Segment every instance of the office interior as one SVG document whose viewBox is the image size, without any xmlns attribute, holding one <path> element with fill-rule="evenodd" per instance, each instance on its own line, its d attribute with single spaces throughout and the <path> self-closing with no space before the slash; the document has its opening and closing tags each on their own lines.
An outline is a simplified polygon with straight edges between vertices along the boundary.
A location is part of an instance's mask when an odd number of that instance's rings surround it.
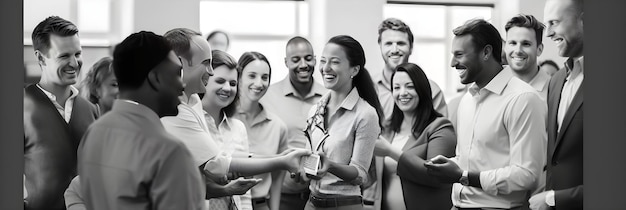
<svg viewBox="0 0 626 210">
<path fill-rule="evenodd" d="M 171 29 L 181 27 L 189 28 L 200 32 L 205 36 L 216 29 L 229 33 L 231 43 L 228 52 L 237 59 L 245 51 L 258 51 L 268 56 L 272 69 L 272 83 L 282 80 L 288 74 L 284 64 L 285 48 L 286 41 L 294 36 L 301 36 L 311 40 L 318 60 L 326 41 L 333 36 L 343 34 L 352 36 L 363 45 L 367 60 L 366 67 L 372 75 L 381 74 L 384 64 L 377 41 L 377 27 L 384 18 L 394 17 L 406 22 L 411 28 L 415 36 L 414 48 L 409 61 L 421 66 L 429 78 L 439 84 L 447 100 L 454 98 L 460 85 L 458 74 L 449 64 L 451 56 L 450 47 L 453 38 L 452 29 L 473 18 L 484 18 L 496 26 L 505 39 L 504 25 L 508 19 L 520 13 L 533 15 L 539 20 L 543 20 L 543 8 L 546 0 L 53 0 L 24 0 L 24 34 L 24 63 L 25 83 L 33 83 L 38 81 L 41 71 L 35 59 L 31 38 L 32 30 L 37 23 L 49 16 L 54 15 L 70 20 L 78 26 L 83 52 L 83 66 L 80 74 L 83 79 L 91 66 L 100 58 L 111 55 L 113 46 L 132 33 L 143 30 L 152 31 L 158 34 L 162 34 Z M 558 56 L 555 45 L 551 40 L 543 39 L 544 49 L 538 61 L 550 59 L 562 66 L 565 59 Z M 317 82 L 321 81 L 320 73 L 314 73 Z"/>
</svg>

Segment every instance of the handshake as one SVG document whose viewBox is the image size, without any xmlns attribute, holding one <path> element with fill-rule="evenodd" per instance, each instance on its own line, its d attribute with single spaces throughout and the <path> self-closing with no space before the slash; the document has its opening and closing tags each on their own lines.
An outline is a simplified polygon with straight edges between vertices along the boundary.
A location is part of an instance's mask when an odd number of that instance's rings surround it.
<svg viewBox="0 0 626 210">
<path fill-rule="evenodd" d="M 330 165 L 324 153 L 322 152 L 313 152 L 306 150 L 304 150 L 308 152 L 303 154 L 297 159 L 295 159 L 294 163 L 297 163 L 297 167 L 292 170 L 290 168 L 290 178 L 294 179 L 297 182 L 302 183 L 306 183 L 310 181 L 310 179 L 321 179 L 327 172 Z"/>
</svg>

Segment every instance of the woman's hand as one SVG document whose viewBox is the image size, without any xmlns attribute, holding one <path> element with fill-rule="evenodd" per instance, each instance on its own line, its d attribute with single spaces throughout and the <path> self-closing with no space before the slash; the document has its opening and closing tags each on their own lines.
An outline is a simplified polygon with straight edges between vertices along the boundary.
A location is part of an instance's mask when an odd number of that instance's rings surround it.
<svg viewBox="0 0 626 210">
<path fill-rule="evenodd" d="M 301 157 L 306 155 L 310 155 L 311 151 L 304 149 L 288 149 L 292 151 L 290 151 L 282 156 L 283 160 L 284 161 L 286 166 L 286 170 L 290 171 L 291 172 L 297 172 L 301 166 L 300 161 L 301 163 Z"/>
<path fill-rule="evenodd" d="M 320 166 L 317 171 L 317 174 L 315 175 L 309 175 L 310 178 L 318 180 L 325 176 L 328 171 L 333 167 L 335 163 L 331 161 L 325 156 L 324 152 L 318 152 L 317 154 L 319 155 L 320 159 Z"/>
</svg>

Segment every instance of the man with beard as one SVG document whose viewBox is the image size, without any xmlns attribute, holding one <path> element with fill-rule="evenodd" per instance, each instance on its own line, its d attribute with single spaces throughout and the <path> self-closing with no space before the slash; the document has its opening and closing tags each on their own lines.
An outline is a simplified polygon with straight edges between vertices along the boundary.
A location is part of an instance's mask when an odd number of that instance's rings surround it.
<svg viewBox="0 0 626 210">
<path fill-rule="evenodd" d="M 379 36 L 378 41 L 381 50 L 381 54 L 385 64 L 382 72 L 379 77 L 374 79 L 377 87 L 378 94 L 385 116 L 385 121 L 388 121 L 391 117 L 394 105 L 394 100 L 392 99 L 391 82 L 391 77 L 398 65 L 403 63 L 407 63 L 414 47 L 414 36 L 409 26 L 399 19 L 392 18 L 388 18 L 379 25 L 378 32 Z M 433 103 L 435 110 L 445 116 L 447 116 L 447 109 L 445 100 L 442 92 L 439 86 L 433 81 L 429 79 L 432 93 Z"/>
<path fill-rule="evenodd" d="M 82 51 L 77 28 L 73 23 L 56 16 L 47 18 L 38 24 L 33 31 L 32 36 L 33 45 L 38 63 L 42 70 L 41 80 L 36 84 L 27 86 L 24 90 L 24 184 L 27 195 L 24 199 L 24 209 L 65 209 L 63 194 L 72 179 L 76 174 L 76 154 L 81 138 L 90 124 L 98 117 L 98 112 L 95 106 L 79 95 L 78 89 L 73 86 L 77 81 L 82 64 Z"/>
<path fill-rule="evenodd" d="M 555 42 L 560 56 L 568 58 L 563 69 L 556 72 L 551 79 L 548 92 L 548 135 L 546 191 L 533 196 L 529 201 L 531 209 L 583 209 L 583 85 L 584 81 L 583 18 L 583 0 L 548 0 L 544 9 L 544 19 L 547 26 L 547 36 Z"/>
<path fill-rule="evenodd" d="M 314 82 L 312 75 L 316 64 L 315 56 L 311 45 L 309 41 L 302 37 L 298 36 L 292 38 L 287 42 L 286 51 L 285 64 L 288 70 L 288 77 L 274 84 L 269 87 L 266 94 L 260 101 L 268 111 L 276 114 L 284 121 L 288 128 L 288 141 L 289 148 L 305 148 L 306 140 L 303 131 L 306 125 L 306 117 L 311 107 L 318 102 L 326 90 L 321 84 Z M 283 184 L 281 196 L 280 209 L 292 209 L 294 210 L 303 209 L 309 197 L 309 192 L 308 183 L 304 184 L 298 183 L 295 179 L 285 178 Z M 285 176 L 290 177 L 290 173 Z"/>
<path fill-rule="evenodd" d="M 403 63 L 407 63 L 412 52 L 414 44 L 414 37 L 410 27 L 400 20 L 395 18 L 388 18 L 380 23 L 378 30 L 378 43 L 380 47 L 382 57 L 385 63 L 382 73 L 373 78 L 377 91 L 378 96 L 384 113 L 385 118 L 383 122 L 388 123 L 390 120 L 393 112 L 394 102 L 392 94 L 391 79 L 396 67 Z M 374 183 L 363 191 L 364 203 L 364 207 L 368 209 L 380 209 L 380 201 L 382 193 L 382 189 L 378 183 Z M 436 111 L 447 117 L 448 111 L 444 97 L 440 87 L 433 81 L 429 79 L 432 95 L 433 106 Z M 384 159 L 376 157 L 373 164 L 380 176 L 383 170 L 382 165 Z"/>
<path fill-rule="evenodd" d="M 453 183 L 451 198 L 455 209 L 495 208 L 500 209 L 521 209 L 527 197 L 528 191 L 534 189 L 545 159 L 545 153 L 536 151 L 545 151 L 546 145 L 545 119 L 547 108 L 537 92 L 529 85 L 513 75 L 512 71 L 503 69 L 501 62 L 502 39 L 494 26 L 482 19 L 474 19 L 453 30 L 455 36 L 452 43 L 452 53 L 451 66 L 457 69 L 462 83 L 471 85 L 459 104 L 456 153 L 455 157 L 449 158 L 439 155 L 424 164 L 430 175 L 436 177 L 443 183 Z"/>
<path fill-rule="evenodd" d="M 508 21 L 505 26 L 506 34 L 506 38 L 505 45 L 503 49 L 506 55 L 506 59 L 508 62 L 508 67 L 513 70 L 513 74 L 520 79 L 529 84 L 540 93 L 541 97 L 545 101 L 547 97 L 548 84 L 550 79 L 550 75 L 543 71 L 539 70 L 537 59 L 541 54 L 543 50 L 542 38 L 544 25 L 531 15 L 517 15 Z"/>
</svg>

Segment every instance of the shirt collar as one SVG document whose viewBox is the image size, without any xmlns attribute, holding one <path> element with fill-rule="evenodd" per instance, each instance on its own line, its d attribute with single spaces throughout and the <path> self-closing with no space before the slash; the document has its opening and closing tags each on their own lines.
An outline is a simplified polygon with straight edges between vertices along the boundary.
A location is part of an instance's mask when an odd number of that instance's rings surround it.
<svg viewBox="0 0 626 210">
<path fill-rule="evenodd" d="M 579 74 L 584 74 L 584 56 L 579 57 L 578 59 L 568 58 L 565 63 L 565 68 L 568 74 L 569 75 L 575 74 L 574 75 L 581 73 Z"/>
<path fill-rule="evenodd" d="M 483 88 L 481 89 L 474 83 L 470 86 L 469 91 L 472 95 L 473 96 L 477 94 L 483 89 L 496 94 L 500 95 L 503 91 L 507 85 L 509 81 L 513 76 L 512 70 L 507 66 L 499 72 L 496 76 L 492 78 L 488 84 Z"/>
<path fill-rule="evenodd" d="M 251 126 L 253 126 L 259 123 L 267 120 L 268 121 L 274 120 L 272 119 L 274 118 L 270 115 L 268 113 L 264 108 L 262 104 L 260 103 L 259 103 L 261 111 L 260 109 L 260 111 L 254 118 Z M 246 112 L 242 110 L 238 109 L 237 108 L 237 113 L 240 114 L 246 114 Z"/>
<path fill-rule="evenodd" d="M 57 97 L 52 93 L 44 89 L 38 84 L 35 85 L 51 100 L 55 102 Z M 70 89 L 70 95 L 67 100 L 75 98 L 79 93 L 79 90 L 76 88 L 70 85 L 69 87 Z"/>
<path fill-rule="evenodd" d="M 159 117 L 155 111 L 144 105 L 134 101 L 125 99 L 116 99 L 113 104 L 112 109 L 112 111 L 116 111 L 129 112 L 142 116 L 146 117 L 151 122 L 158 122 L 160 125 L 160 121 Z"/>
<path fill-rule="evenodd" d="M 374 80 L 376 81 L 376 83 L 384 87 L 385 89 L 390 90 L 391 86 L 385 79 L 384 76 L 384 70 L 385 72 L 384 68 L 379 75 L 378 73 Z"/>
<path fill-rule="evenodd" d="M 295 95 L 299 94 L 295 88 L 291 83 L 291 82 L 288 75 L 286 78 L 274 85 L 277 85 L 282 91 L 283 96 L 284 96 L 291 95 L 289 94 Z M 315 96 L 320 96 L 324 94 L 325 88 L 313 80 L 313 84 L 311 88 L 311 90 L 307 95 L 302 97 L 305 99 Z"/>
<path fill-rule="evenodd" d="M 355 107 L 357 103 L 360 98 L 360 96 L 356 88 L 357 87 L 353 87 L 350 92 L 344 100 L 340 106 L 340 107 L 345 109 L 347 110 L 351 110 Z"/>
<path fill-rule="evenodd" d="M 230 121 L 225 112 L 222 112 L 222 116 L 223 116 L 221 121 L 218 126 L 221 126 L 222 124 L 229 129 L 232 128 Z"/>
</svg>

